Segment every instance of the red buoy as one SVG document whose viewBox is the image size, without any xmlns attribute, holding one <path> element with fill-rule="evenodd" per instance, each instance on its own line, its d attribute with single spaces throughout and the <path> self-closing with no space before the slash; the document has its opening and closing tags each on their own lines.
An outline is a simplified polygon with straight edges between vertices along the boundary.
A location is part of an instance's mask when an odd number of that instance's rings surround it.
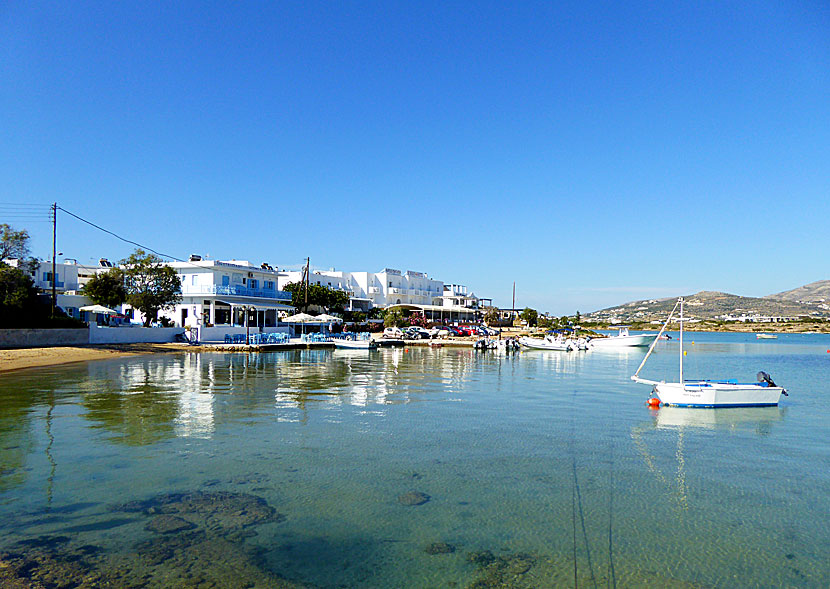
<svg viewBox="0 0 830 589">
<path fill-rule="evenodd" d="M 661 402 L 660 402 L 659 398 L 655 397 L 652 397 L 648 399 L 647 404 L 652 407 L 654 407 L 659 406 Z"/>
</svg>

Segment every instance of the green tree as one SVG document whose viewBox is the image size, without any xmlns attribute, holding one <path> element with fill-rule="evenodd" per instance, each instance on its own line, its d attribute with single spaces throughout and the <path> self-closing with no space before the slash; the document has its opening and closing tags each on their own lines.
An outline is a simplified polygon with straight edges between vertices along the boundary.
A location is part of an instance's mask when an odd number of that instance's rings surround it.
<svg viewBox="0 0 830 589">
<path fill-rule="evenodd" d="M 21 269 L 0 262 L 0 326 L 9 327 L 20 327 L 27 326 L 27 318 L 33 314 L 38 306 L 37 299 L 37 290 L 30 275 Z"/>
<path fill-rule="evenodd" d="M 0 260 L 9 259 L 18 259 L 24 261 L 29 259 L 30 255 L 28 245 L 29 236 L 26 230 L 15 231 L 12 227 L 4 223 L 0 225 Z"/>
<path fill-rule="evenodd" d="M 403 314 L 402 310 L 398 308 L 389 308 L 384 311 L 384 327 L 402 327 L 406 325 L 407 321 Z"/>
<path fill-rule="evenodd" d="M 315 284 L 309 284 L 307 288 L 308 296 L 306 304 L 306 285 L 302 282 L 287 283 L 283 288 L 283 290 L 292 294 L 292 306 L 299 310 L 307 311 L 308 306 L 315 305 L 330 310 L 341 310 L 345 307 L 349 300 L 349 294 L 344 291 L 334 289 L 327 286 Z"/>
<path fill-rule="evenodd" d="M 527 322 L 528 326 L 535 326 L 537 321 L 538 316 L 538 312 L 535 310 L 527 307 L 521 312 L 520 317 Z"/>
<path fill-rule="evenodd" d="M 97 304 L 112 308 L 126 302 L 127 298 L 127 292 L 124 283 L 125 278 L 122 270 L 118 268 L 113 268 L 103 273 L 97 274 L 83 287 L 82 292 Z"/>
<path fill-rule="evenodd" d="M 498 309 L 495 307 L 488 307 L 484 314 L 484 322 L 489 326 L 496 325 L 500 319 Z"/>
<path fill-rule="evenodd" d="M 575 324 L 579 325 L 578 324 L 580 323 L 581 316 L 579 311 L 577 309 L 575 320 Z"/>
<path fill-rule="evenodd" d="M 162 259 L 153 254 L 138 249 L 120 264 L 124 267 L 125 284 L 127 295 L 127 302 L 145 315 L 144 323 L 145 327 L 158 318 L 158 311 L 173 307 L 181 299 L 181 281 L 179 276 L 173 268 L 164 264 Z"/>
</svg>

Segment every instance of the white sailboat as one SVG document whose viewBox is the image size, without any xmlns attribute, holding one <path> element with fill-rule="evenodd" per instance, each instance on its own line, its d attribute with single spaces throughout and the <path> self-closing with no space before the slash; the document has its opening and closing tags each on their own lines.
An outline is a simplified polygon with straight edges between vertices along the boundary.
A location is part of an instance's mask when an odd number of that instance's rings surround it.
<svg viewBox="0 0 830 589">
<path fill-rule="evenodd" d="M 788 395 L 785 390 L 775 384 L 766 372 L 758 372 L 758 383 L 740 383 L 735 380 L 723 380 L 719 381 L 705 380 L 687 381 L 683 379 L 683 305 L 684 299 L 680 297 L 658 335 L 662 334 L 678 307 L 680 312 L 679 316 L 680 326 L 679 382 L 656 381 L 640 378 L 639 374 L 654 349 L 657 338 L 652 344 L 642 362 L 632 377 L 635 382 L 651 385 L 659 403 L 685 407 L 733 407 L 756 406 L 773 406 L 778 405 L 781 395 Z"/>
</svg>

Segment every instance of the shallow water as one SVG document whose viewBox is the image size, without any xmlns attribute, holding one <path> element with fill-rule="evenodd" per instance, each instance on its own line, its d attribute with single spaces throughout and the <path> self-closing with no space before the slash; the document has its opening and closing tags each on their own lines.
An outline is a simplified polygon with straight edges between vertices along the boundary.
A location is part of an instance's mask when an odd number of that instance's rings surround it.
<svg viewBox="0 0 830 589">
<path fill-rule="evenodd" d="M 644 350 L 567 353 L 530 351 L 508 356 L 464 350 L 411 348 L 376 352 L 305 351 L 242 355 L 211 353 L 138 357 L 0 376 L 0 551 L 37 561 L 19 569 L 28 575 L 85 575 L 134 586 L 273 586 L 277 577 L 321 587 L 554 586 L 830 586 L 830 447 L 827 442 L 830 337 L 792 334 L 761 342 L 746 334 L 686 334 L 686 378 L 737 378 L 750 381 L 762 369 L 792 393 L 776 408 L 722 409 L 645 408 L 649 389 L 628 380 L 644 356 Z M 649 378 L 677 378 L 677 340 L 660 344 L 642 374 Z M 402 504 L 411 490 L 430 497 L 420 505 Z M 162 535 L 151 521 L 190 527 Z"/>
</svg>

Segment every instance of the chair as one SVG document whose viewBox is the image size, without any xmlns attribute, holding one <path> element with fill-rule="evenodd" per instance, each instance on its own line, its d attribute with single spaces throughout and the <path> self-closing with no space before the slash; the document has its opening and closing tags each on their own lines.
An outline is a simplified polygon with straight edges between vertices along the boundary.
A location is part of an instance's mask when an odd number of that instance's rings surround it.
<svg viewBox="0 0 830 589">
<path fill-rule="evenodd" d="M 224 343 L 228 344 L 232 344 L 233 343 L 233 339 L 231 335 L 229 334 L 225 334 L 224 337 Z"/>
</svg>

